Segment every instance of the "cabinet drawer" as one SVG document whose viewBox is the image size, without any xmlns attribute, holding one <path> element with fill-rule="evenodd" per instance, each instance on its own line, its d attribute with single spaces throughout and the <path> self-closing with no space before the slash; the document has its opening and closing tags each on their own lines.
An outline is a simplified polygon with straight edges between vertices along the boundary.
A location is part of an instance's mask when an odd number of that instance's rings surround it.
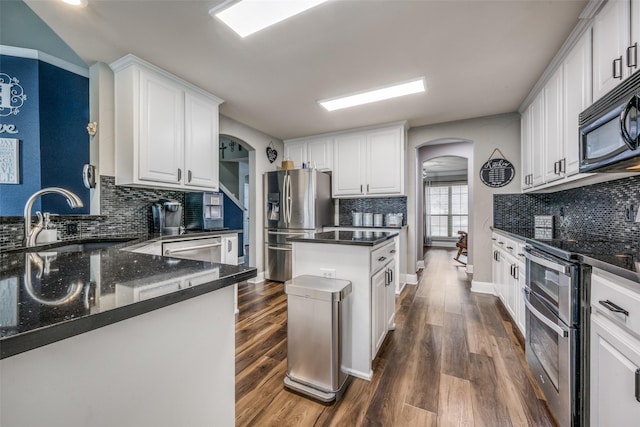
<svg viewBox="0 0 640 427">
<path fill-rule="evenodd" d="M 640 292 L 640 285 L 622 278 L 603 271 L 594 269 L 591 279 L 591 306 L 593 315 L 599 314 L 604 316 L 620 326 L 639 336 L 640 336 Z"/>
<path fill-rule="evenodd" d="M 371 273 L 373 274 L 378 271 L 394 259 L 395 255 L 395 245 L 393 241 L 390 241 L 390 243 L 385 245 L 382 247 L 374 250 L 371 254 Z"/>
<path fill-rule="evenodd" d="M 208 262 L 221 262 L 221 252 L 222 240 L 219 236 L 215 238 L 196 239 L 181 241 L 167 243 L 163 243 L 162 248 L 162 255 L 178 258 L 190 259 Z"/>
</svg>

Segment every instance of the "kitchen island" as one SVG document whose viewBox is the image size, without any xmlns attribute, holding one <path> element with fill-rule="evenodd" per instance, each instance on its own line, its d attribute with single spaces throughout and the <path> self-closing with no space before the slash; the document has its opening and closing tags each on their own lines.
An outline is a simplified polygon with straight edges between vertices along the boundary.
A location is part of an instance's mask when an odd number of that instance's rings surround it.
<svg viewBox="0 0 640 427">
<path fill-rule="evenodd" d="M 368 380 L 373 378 L 372 363 L 388 331 L 395 328 L 395 285 L 397 278 L 395 264 L 397 232 L 339 231 L 318 232 L 287 238 L 292 244 L 292 265 L 293 277 L 304 275 L 312 275 L 347 280 L 352 282 L 352 292 L 343 302 L 344 315 L 342 325 L 342 369 L 348 374 Z"/>
<path fill-rule="evenodd" d="M 194 261 L 127 252 L 117 245 L 107 249 L 91 249 L 90 245 L 66 252 L 57 252 L 56 245 L 49 247 L 3 253 L 0 260 L 0 425 L 95 426 L 117 426 L 233 425 L 235 418 L 234 401 L 235 367 L 235 325 L 233 284 L 256 276 L 255 268 Z"/>
</svg>

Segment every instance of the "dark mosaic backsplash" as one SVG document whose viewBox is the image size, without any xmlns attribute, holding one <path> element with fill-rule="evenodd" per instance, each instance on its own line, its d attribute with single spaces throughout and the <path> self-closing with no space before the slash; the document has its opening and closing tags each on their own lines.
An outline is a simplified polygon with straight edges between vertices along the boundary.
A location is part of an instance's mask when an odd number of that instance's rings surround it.
<svg viewBox="0 0 640 427">
<path fill-rule="evenodd" d="M 129 187 L 115 186 L 115 177 L 101 176 L 101 197 L 100 201 L 102 214 L 98 216 L 88 216 L 52 217 L 52 227 L 58 230 L 61 240 L 69 240 L 81 238 L 119 236 L 117 235 L 148 235 L 152 230 L 152 215 L 150 205 L 159 199 L 164 198 L 176 200 L 184 204 L 185 198 L 184 192 Z M 24 235 L 24 226 L 22 217 L 3 218 L 0 222 L 0 250 L 21 247 Z M 76 233 L 67 233 L 75 225 L 77 229 Z"/>
<path fill-rule="evenodd" d="M 339 225 L 344 226 L 352 225 L 352 212 L 375 213 L 379 213 L 384 215 L 390 213 L 403 213 L 403 225 L 406 225 L 407 215 L 407 197 L 389 197 L 391 198 L 343 199 L 337 199 L 339 204 Z"/>
<path fill-rule="evenodd" d="M 636 212 L 640 207 L 640 176 L 626 178 L 548 194 L 516 194 L 494 195 L 494 226 L 501 229 L 534 228 L 534 215 L 554 215 L 554 235 L 567 235 L 572 233 L 597 235 L 614 240 L 640 242 L 640 223 L 626 221 L 626 213 L 630 205 L 634 205 Z"/>
</svg>

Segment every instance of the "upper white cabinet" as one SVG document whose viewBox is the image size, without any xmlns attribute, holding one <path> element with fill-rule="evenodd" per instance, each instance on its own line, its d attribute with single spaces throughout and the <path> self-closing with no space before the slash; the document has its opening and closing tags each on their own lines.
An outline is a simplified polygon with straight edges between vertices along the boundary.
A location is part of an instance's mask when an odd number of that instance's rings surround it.
<svg viewBox="0 0 640 427">
<path fill-rule="evenodd" d="M 117 185 L 125 185 L 179 189 L 185 191 L 218 190 L 218 107 L 222 100 L 132 55 L 128 55 L 110 65 L 115 74 L 115 169 Z"/>
<path fill-rule="evenodd" d="M 592 79 L 591 54 L 592 50 L 591 31 L 586 31 L 569 53 L 563 62 L 563 122 L 563 152 L 561 164 L 561 172 L 567 176 L 576 175 L 579 171 L 579 114 L 592 104 Z"/>
<path fill-rule="evenodd" d="M 565 178 L 575 175 L 579 172 L 579 141 L 578 124 L 579 114 L 591 104 L 592 98 L 591 49 L 591 31 L 587 30 L 579 37 L 574 45 L 551 75 L 545 85 L 522 115 L 521 122 L 522 190 L 563 183 Z"/>
<path fill-rule="evenodd" d="M 597 100 L 616 86 L 636 70 L 638 61 L 637 54 L 638 30 L 637 7 L 639 3 L 635 0 L 608 0 L 594 18 L 593 25 L 593 99 Z"/>
<path fill-rule="evenodd" d="M 336 135 L 334 139 L 334 165 L 332 191 L 334 197 L 363 197 L 396 196 L 404 194 L 404 125 L 398 125 L 389 127 Z"/>
<path fill-rule="evenodd" d="M 312 167 L 325 171 L 331 171 L 333 168 L 333 137 L 317 137 L 315 138 L 309 138 L 290 140 L 284 141 L 284 157 L 294 162 L 294 168 L 301 168 L 303 163 L 308 163 Z"/>
</svg>

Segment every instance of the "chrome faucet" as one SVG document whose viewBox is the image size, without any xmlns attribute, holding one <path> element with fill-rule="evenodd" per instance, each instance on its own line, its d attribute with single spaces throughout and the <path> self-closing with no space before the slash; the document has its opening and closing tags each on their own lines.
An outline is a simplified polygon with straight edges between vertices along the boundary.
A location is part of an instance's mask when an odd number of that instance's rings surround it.
<svg viewBox="0 0 640 427">
<path fill-rule="evenodd" d="M 24 221 L 25 243 L 25 247 L 30 247 L 35 246 L 37 236 L 42 229 L 42 221 L 40 220 L 37 226 L 32 229 L 31 220 L 31 210 L 34 203 L 39 197 L 45 194 L 59 194 L 65 197 L 68 203 L 71 208 L 79 208 L 84 206 L 82 202 L 78 196 L 72 192 L 63 188 L 57 187 L 49 187 L 40 190 L 31 195 L 25 204 L 24 211 Z"/>
</svg>

